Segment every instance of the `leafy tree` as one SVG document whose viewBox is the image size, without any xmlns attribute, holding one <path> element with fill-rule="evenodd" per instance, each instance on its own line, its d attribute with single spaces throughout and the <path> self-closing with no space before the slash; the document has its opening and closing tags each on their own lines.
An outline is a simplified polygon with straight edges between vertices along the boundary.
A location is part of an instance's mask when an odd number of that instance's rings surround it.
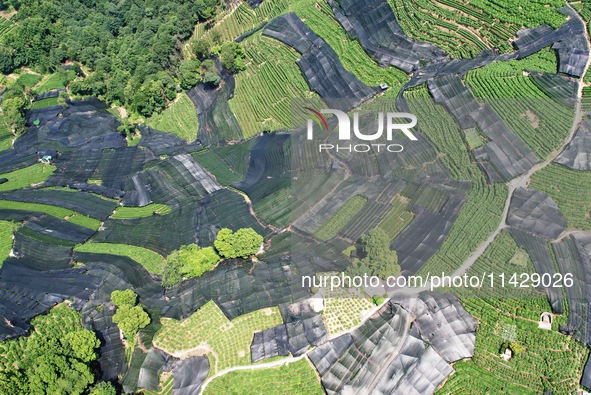
<svg viewBox="0 0 591 395">
<path fill-rule="evenodd" d="M 216 73 L 209 71 L 208 71 L 204 73 L 203 78 L 203 82 L 206 84 L 213 85 L 211 86 L 216 86 L 220 83 L 221 79 L 221 77 Z"/>
<path fill-rule="evenodd" d="M 116 390 L 110 382 L 99 382 L 90 389 L 89 394 L 90 395 L 116 395 Z"/>
<path fill-rule="evenodd" d="M 190 59 L 181 63 L 179 69 L 180 87 L 186 90 L 191 88 L 199 82 L 201 77 L 200 72 L 200 68 L 201 62 L 198 60 Z"/>
<path fill-rule="evenodd" d="M 246 67 L 244 60 L 245 60 L 245 53 L 244 49 L 241 44 L 234 42 L 230 42 L 222 45 L 220 57 L 222 65 L 225 69 L 232 73 L 236 73 L 245 69 Z"/>
<path fill-rule="evenodd" d="M 229 229 L 223 227 L 218 233 L 214 244 L 220 255 L 226 258 L 246 258 L 258 252 L 263 241 L 263 237 L 255 232 L 252 228 L 243 228 L 234 233 Z"/>
<path fill-rule="evenodd" d="M 69 345 L 73 351 L 74 355 L 83 362 L 90 362 L 96 359 L 97 356 L 94 350 L 100 346 L 100 342 L 92 331 L 84 329 L 68 333 L 64 338 L 65 343 Z"/>
<path fill-rule="evenodd" d="M 14 65 L 13 56 L 11 52 L 5 49 L 0 49 L 0 73 L 5 74 L 9 74 L 13 72 L 15 68 Z"/>
<path fill-rule="evenodd" d="M 137 304 L 137 295 L 134 291 L 130 289 L 124 290 L 114 290 L 111 294 L 111 300 L 118 308 L 125 305 L 134 306 Z"/>
<path fill-rule="evenodd" d="M 162 273 L 162 280 L 161 282 L 163 287 L 168 288 L 180 283 L 183 279 L 182 273 L 182 262 L 178 259 L 171 258 L 167 258 Z"/>
<path fill-rule="evenodd" d="M 380 228 L 376 228 L 361 237 L 357 250 L 359 251 L 361 258 L 358 262 L 353 264 L 348 271 L 348 275 L 361 275 L 365 274 L 377 276 L 381 278 L 397 275 L 400 273 L 396 251 L 390 250 L 390 240 L 386 232 Z"/>
<path fill-rule="evenodd" d="M 100 343 L 93 332 L 83 328 L 80 321 L 80 315 L 76 312 L 72 313 L 66 305 L 60 305 L 50 311 L 48 315 L 35 317 L 31 322 L 35 329 L 29 337 L 23 338 L 12 344 L 17 346 L 9 348 L 18 354 L 18 364 L 0 372 L 0 393 L 14 395 L 47 394 L 79 395 L 85 393 L 90 385 L 94 382 L 94 377 L 89 365 L 97 357 L 94 350 Z"/>
<path fill-rule="evenodd" d="M 209 57 L 211 50 L 211 44 L 212 43 L 207 40 L 203 39 L 196 39 L 198 40 L 194 40 L 191 46 L 191 49 L 193 53 L 198 60 L 203 60 Z"/>
<path fill-rule="evenodd" d="M 13 98 L 5 98 L 1 106 L 3 113 L 3 118 L 6 125 L 14 134 L 18 134 L 24 130 L 25 124 L 25 118 L 24 113 L 27 105 L 25 99 L 22 97 L 15 97 Z"/>
<path fill-rule="evenodd" d="M 151 321 L 149 316 L 141 306 L 137 306 L 121 305 L 117 310 L 112 319 L 127 338 L 133 338 L 139 329 L 145 328 Z"/>
<path fill-rule="evenodd" d="M 220 259 L 212 247 L 201 248 L 195 244 L 191 244 L 182 247 L 178 250 L 171 253 L 167 258 L 163 272 L 162 284 L 166 287 L 170 287 L 181 282 L 183 278 L 190 278 L 199 276 L 213 268 Z"/>
</svg>

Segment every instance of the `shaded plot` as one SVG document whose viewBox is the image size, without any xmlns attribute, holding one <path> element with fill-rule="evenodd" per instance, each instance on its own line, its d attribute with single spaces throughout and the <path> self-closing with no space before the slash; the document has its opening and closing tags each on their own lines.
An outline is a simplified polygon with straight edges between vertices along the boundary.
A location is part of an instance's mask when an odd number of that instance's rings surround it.
<svg viewBox="0 0 591 395">
<path fill-rule="evenodd" d="M 546 239 L 528 232 L 515 228 L 510 228 L 509 232 L 520 247 L 525 249 L 530 257 L 537 273 L 541 276 L 545 274 L 552 277 L 556 272 L 552 254 L 549 243 Z M 553 312 L 561 315 L 564 311 L 562 299 L 562 287 L 559 287 L 557 282 L 551 282 L 550 286 L 545 286 L 541 281 L 539 285 L 536 289 L 547 294 Z"/>
<path fill-rule="evenodd" d="M 353 337 L 349 332 L 338 337 L 328 341 L 312 350 L 308 355 L 320 375 L 324 378 L 325 375 L 329 370 L 344 354 L 353 344 Z"/>
<path fill-rule="evenodd" d="M 289 341 L 287 332 L 287 328 L 284 324 L 276 327 L 268 329 L 264 331 L 255 333 L 252 342 L 250 346 L 251 360 L 254 363 L 262 360 L 279 356 L 285 356 L 289 355 Z"/>
<path fill-rule="evenodd" d="M 462 306 L 457 298 L 448 294 L 442 294 L 423 291 L 416 297 L 394 297 L 390 303 L 399 304 L 406 310 L 415 316 L 415 322 L 424 340 L 429 343 L 446 362 L 454 362 L 474 355 L 475 335 L 477 322 Z"/>
<path fill-rule="evenodd" d="M 574 78 L 556 74 L 532 72 L 530 75 L 534 82 L 553 99 L 560 103 L 568 106 L 574 109 L 577 99 L 578 81 Z"/>
<path fill-rule="evenodd" d="M 326 331 L 321 315 L 315 315 L 315 316 L 301 320 L 290 322 L 286 324 L 289 341 L 289 349 L 292 355 L 297 356 L 304 354 L 310 347 L 320 345 L 327 340 L 328 334 Z"/>
<path fill-rule="evenodd" d="M 67 241 L 79 243 L 84 242 L 94 234 L 95 230 L 60 219 L 49 216 L 43 216 L 39 217 L 33 217 L 25 223 L 25 227 L 41 234 Z"/>
<path fill-rule="evenodd" d="M 486 173 L 489 180 L 495 182 L 507 181 L 527 171 L 539 161 L 521 139 L 515 135 L 493 109 L 488 104 L 480 105 L 476 100 L 471 91 L 464 85 L 459 77 L 450 75 L 443 77 L 439 77 L 428 82 L 428 87 L 436 102 L 443 104 L 459 123 L 462 129 L 471 128 L 476 126 L 491 140 L 482 146 L 473 150 L 476 160 Z"/>
<path fill-rule="evenodd" d="M 138 388 L 153 390 L 158 390 L 160 384 L 159 375 L 163 372 L 172 370 L 172 366 L 175 361 L 171 356 L 156 348 L 152 348 L 148 352 L 139 370 L 137 385 Z"/>
<path fill-rule="evenodd" d="M 342 108 L 336 106 L 346 103 L 341 99 L 349 99 L 344 110 L 349 110 L 357 106 L 377 93 L 378 89 L 373 87 L 369 87 L 361 82 L 350 72 L 344 68 L 333 49 L 310 29 L 293 13 L 288 13 L 271 21 L 263 30 L 263 34 L 277 39 L 292 47 L 303 56 L 297 61 L 312 91 L 316 91 L 326 102 L 330 108 Z M 341 100 L 331 100 L 337 98 Z"/>
<path fill-rule="evenodd" d="M 247 174 L 242 181 L 232 184 L 233 187 L 246 193 L 254 204 L 272 194 L 282 188 L 288 188 L 291 186 L 290 159 L 289 154 L 290 136 L 287 134 L 266 133 L 257 139 L 256 143 L 250 152 Z"/>
<path fill-rule="evenodd" d="M 454 369 L 447 362 L 473 356 L 475 336 L 475 322 L 453 296 L 422 292 L 417 299 L 409 299 L 402 297 L 397 301 L 388 303 L 378 312 L 353 332 L 334 339 L 318 347 L 310 353 L 310 359 L 315 365 L 321 377 L 324 388 L 328 394 L 432 394 L 437 387 Z M 435 321 L 429 317 L 430 313 L 435 315 Z"/>
<path fill-rule="evenodd" d="M 402 270 L 403 274 L 415 274 L 439 248 L 449 233 L 465 201 L 464 195 L 454 195 L 448 200 L 440 211 L 436 213 L 425 209 L 421 210 L 410 224 L 400 232 L 391 244 L 391 248 L 397 252 L 398 256 L 398 262 Z"/>
<path fill-rule="evenodd" d="M 555 239 L 565 230 L 567 223 L 554 200 L 544 193 L 526 188 L 517 188 L 513 194 L 507 218 L 507 223 L 511 226 L 533 233 L 551 240 Z"/>
<path fill-rule="evenodd" d="M 36 237 L 35 232 L 29 232 L 23 233 L 22 228 L 14 234 L 14 242 L 12 252 L 13 256 L 5 261 L 10 262 L 32 269 L 39 270 L 70 269 L 72 263 L 70 258 L 71 252 L 71 244 L 61 243 L 59 239 L 53 239 Z"/>
<path fill-rule="evenodd" d="M 97 288 L 102 280 L 98 277 L 86 274 L 84 269 L 36 270 L 25 266 L 16 260 L 8 260 L 4 263 L 0 277 L 0 315 L 5 318 L 0 322 L 0 336 L 1 340 L 25 334 L 29 327 L 29 320 L 33 317 L 43 313 L 56 304 L 67 299 L 72 299 L 76 305 L 86 301 Z"/>
<path fill-rule="evenodd" d="M 102 220 L 107 218 L 117 206 L 117 202 L 105 199 L 92 194 L 80 191 L 59 190 L 51 189 L 43 189 L 39 190 L 22 190 L 0 193 L 0 199 L 3 199 L 23 202 L 44 204 L 66 208 L 97 219 Z"/>
<path fill-rule="evenodd" d="M 577 232 L 552 245 L 559 271 L 564 275 L 570 273 L 572 276 L 572 286 L 568 287 L 564 287 L 568 308 L 568 324 L 560 328 L 561 332 L 571 335 L 585 345 L 591 345 L 591 322 L 589 318 L 589 305 L 591 302 L 591 284 L 588 282 L 591 277 L 591 235 L 581 232 Z"/>
<path fill-rule="evenodd" d="M 217 61 L 216 65 L 219 75 L 223 78 L 218 87 L 200 82 L 186 93 L 195 106 L 198 120 L 198 140 L 195 142 L 201 142 L 206 145 L 215 144 L 221 141 L 234 141 L 242 139 L 244 137 L 241 129 L 235 117 L 229 108 L 228 101 L 234 94 L 235 81 L 234 77 L 226 72 Z"/>
<path fill-rule="evenodd" d="M 172 370 L 173 378 L 173 384 L 172 395 L 192 395 L 197 394 L 202 384 L 205 380 L 209 372 L 210 367 L 208 358 L 204 356 L 199 357 L 191 357 L 181 361 L 177 362 Z"/>
<path fill-rule="evenodd" d="M 584 35 L 586 27 L 582 21 L 570 7 L 566 6 L 560 9 L 560 12 L 570 17 L 565 23 L 555 30 L 546 24 L 533 28 L 523 29 L 517 32 L 518 39 L 514 41 L 514 45 L 517 49 L 516 56 L 519 59 L 528 56 L 549 45 L 553 44 L 552 48 L 557 50 L 559 58 L 559 71 L 565 73 L 578 77 L 582 76 L 589 54 L 589 47 Z"/>
<path fill-rule="evenodd" d="M 140 126 L 141 138 L 138 145 L 149 148 L 151 150 L 157 155 L 173 155 L 190 151 L 196 151 L 203 148 L 199 141 L 195 141 L 189 144 L 183 139 L 171 133 L 165 133 L 142 125 Z"/>
<path fill-rule="evenodd" d="M 399 68 L 407 72 L 411 72 L 418 69 L 421 61 L 427 61 L 444 57 L 444 53 L 432 44 L 415 41 L 407 37 L 399 25 L 394 14 L 387 1 L 373 0 L 360 3 L 352 0 L 341 1 L 337 2 L 333 0 L 329 2 L 337 19 L 352 38 L 357 38 L 366 51 L 382 66 L 391 65 Z"/>
<path fill-rule="evenodd" d="M 591 120 L 587 119 L 581 123 L 574 137 L 571 142 L 569 142 L 564 150 L 554 161 L 575 170 L 591 170 L 591 154 L 590 150 L 591 144 Z"/>
<path fill-rule="evenodd" d="M 513 133 L 492 108 L 488 104 L 484 104 L 481 108 L 475 111 L 472 115 L 476 122 L 476 124 L 491 141 L 484 144 L 484 146 L 477 148 L 473 151 L 480 166 L 482 166 L 490 180 L 495 181 L 500 181 L 509 180 L 525 172 L 535 165 L 539 161 L 522 140 Z"/>
</svg>

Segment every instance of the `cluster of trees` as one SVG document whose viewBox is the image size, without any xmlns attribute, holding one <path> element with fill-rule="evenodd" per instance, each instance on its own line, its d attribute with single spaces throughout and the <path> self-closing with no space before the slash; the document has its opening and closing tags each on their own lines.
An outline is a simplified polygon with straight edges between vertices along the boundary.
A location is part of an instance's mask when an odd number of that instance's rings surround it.
<svg viewBox="0 0 591 395">
<path fill-rule="evenodd" d="M 82 327 L 79 316 L 72 328 L 55 327 L 59 321 L 51 319 L 54 313 L 50 312 L 49 316 L 41 316 L 35 320 L 35 332 L 29 337 L 18 342 L 21 348 L 19 360 L 9 369 L 0 372 L 0 393 L 15 395 L 44 394 L 61 394 L 76 395 L 85 393 L 92 395 L 116 395 L 115 388 L 109 383 L 103 382 L 92 386 L 95 380 L 90 364 L 97 359 L 96 349 L 100 346 L 100 342 L 92 331 L 87 330 Z"/>
<path fill-rule="evenodd" d="M 31 101 L 33 97 L 31 90 L 22 85 L 18 82 L 15 82 L 10 89 L 6 90 L 3 95 L 3 99 L 0 105 L 3 115 L 2 119 L 5 124 L 5 127 L 15 135 L 23 131 L 25 127 L 25 112 L 30 106 Z"/>
<path fill-rule="evenodd" d="M 88 78 L 74 81 L 70 87 L 73 93 L 101 96 L 109 103 L 124 105 L 140 114 L 148 116 L 163 109 L 167 102 L 176 96 L 176 79 L 182 59 L 181 44 L 192 35 L 195 23 L 212 18 L 223 6 L 223 0 L 156 0 L 148 2 L 137 0 L 99 0 L 90 2 L 83 0 L 45 0 L 13 2 L 18 12 L 13 18 L 18 25 L 1 39 L 0 46 L 0 61 L 4 74 L 22 66 L 30 66 L 42 72 L 54 71 L 66 60 L 78 61 L 92 70 Z"/>
<path fill-rule="evenodd" d="M 213 247 L 207 247 L 201 248 L 197 244 L 193 244 L 182 246 L 177 250 L 172 252 L 167 258 L 163 268 L 162 281 L 162 285 L 167 288 L 171 287 L 181 282 L 185 279 L 199 276 L 215 267 L 220 262 L 220 257 L 232 259 L 235 258 L 248 258 L 258 252 L 263 241 L 263 237 L 251 228 L 246 228 L 240 229 L 234 233 L 231 229 L 223 228 L 218 233 L 214 242 L 215 251 Z"/>
<path fill-rule="evenodd" d="M 360 259 L 352 264 L 347 273 L 350 276 L 362 275 L 366 273 L 372 276 L 376 276 L 383 279 L 389 276 L 394 276 L 400 273 L 396 251 L 390 249 L 390 239 L 386 232 L 379 227 L 360 237 L 357 247 L 357 252 Z"/>
<path fill-rule="evenodd" d="M 111 320 L 117 324 L 119 328 L 123 333 L 127 340 L 133 345 L 135 344 L 135 338 L 139 329 L 145 328 L 151 321 L 149 316 L 143 308 L 137 304 L 137 294 L 129 289 L 124 291 L 116 290 L 111 293 L 111 300 L 117 308 L 116 312 Z"/>
<path fill-rule="evenodd" d="M 247 258 L 257 253 L 259 250 L 264 238 L 251 228 L 244 228 L 240 229 L 234 233 L 231 229 L 223 228 L 218 233 L 215 241 L 214 242 L 214 246 L 222 257 L 231 259 L 236 258 Z"/>
<path fill-rule="evenodd" d="M 216 253 L 212 247 L 208 247 L 202 248 L 195 244 L 183 246 L 179 249 L 171 253 L 167 258 L 163 269 L 162 284 L 165 287 L 170 287 L 179 283 L 185 278 L 190 278 L 199 276 L 205 272 L 210 270 L 219 262 L 220 258 Z"/>
</svg>

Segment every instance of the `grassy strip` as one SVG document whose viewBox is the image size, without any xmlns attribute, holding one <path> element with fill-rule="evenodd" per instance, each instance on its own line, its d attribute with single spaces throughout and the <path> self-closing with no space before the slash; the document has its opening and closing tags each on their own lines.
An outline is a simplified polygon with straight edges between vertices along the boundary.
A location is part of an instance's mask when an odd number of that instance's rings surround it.
<svg viewBox="0 0 591 395">
<path fill-rule="evenodd" d="M 174 102 L 160 114 L 148 119 L 145 123 L 154 129 L 175 134 L 179 137 L 189 142 L 195 140 L 197 136 L 198 122 L 196 111 L 192 102 L 186 93 L 181 93 L 177 100 Z"/>
<path fill-rule="evenodd" d="M 34 101 L 31 106 L 31 109 L 37 109 L 49 107 L 54 106 L 58 104 L 58 98 L 56 97 L 50 97 L 52 98 L 48 98 L 40 100 Z"/>
<path fill-rule="evenodd" d="M 265 369 L 234 371 L 221 376 L 211 381 L 204 391 L 204 395 L 229 394 L 270 395 L 299 394 L 297 395 L 319 395 L 324 394 L 323 390 L 314 369 L 305 358 L 294 362 L 276 367 Z"/>
<path fill-rule="evenodd" d="M 28 203 L 16 201 L 4 200 L 0 200 L 0 210 L 16 210 L 32 212 L 38 212 L 45 213 L 54 217 L 64 219 L 68 221 L 94 230 L 98 229 L 100 225 L 100 221 L 94 218 L 89 217 L 68 209 L 51 205 L 36 203 Z"/>
<path fill-rule="evenodd" d="M 40 83 L 35 89 L 36 93 L 43 93 L 58 89 L 64 88 L 65 86 L 62 76 L 58 73 L 54 73 Z M 68 78 L 73 79 L 75 76 L 75 72 L 72 70 L 68 70 Z"/>
<path fill-rule="evenodd" d="M 367 198 L 359 195 L 356 195 L 351 198 L 333 214 L 333 216 L 318 229 L 314 234 L 318 238 L 325 241 L 333 237 L 364 207 L 367 202 Z"/>
<path fill-rule="evenodd" d="M 167 214 L 171 212 L 171 208 L 167 205 L 163 204 L 156 204 L 152 203 L 142 207 L 118 207 L 115 212 L 110 218 L 117 219 L 130 219 L 135 218 L 148 217 L 154 215 L 163 215 Z"/>
<path fill-rule="evenodd" d="M 18 83 L 26 87 L 31 88 L 37 84 L 42 78 L 42 76 L 37 74 L 26 73 L 19 76 L 17 80 Z"/>
<path fill-rule="evenodd" d="M 411 222 L 414 216 L 412 212 L 406 210 L 409 204 L 409 200 L 397 194 L 392 200 L 392 208 L 377 226 L 385 231 L 392 241 L 410 222 Z"/>
<path fill-rule="evenodd" d="M 159 254 L 146 248 L 126 244 L 104 243 L 100 243 L 88 242 L 90 243 L 80 244 L 73 249 L 78 252 L 99 253 L 115 255 L 129 257 L 140 264 L 151 273 L 158 274 L 160 273 L 165 261 L 165 258 Z"/>
<path fill-rule="evenodd" d="M 0 185 L 0 191 L 6 191 L 19 189 L 29 187 L 32 185 L 40 183 L 44 181 L 56 171 L 56 167 L 52 165 L 48 165 L 40 163 L 37 164 L 13 171 L 8 173 L 0 174 L 0 178 L 6 178 L 8 181 Z"/>
<path fill-rule="evenodd" d="M 0 267 L 2 266 L 2 262 L 8 257 L 13 245 L 12 236 L 16 227 L 13 222 L 5 221 L 0 221 Z"/>
</svg>

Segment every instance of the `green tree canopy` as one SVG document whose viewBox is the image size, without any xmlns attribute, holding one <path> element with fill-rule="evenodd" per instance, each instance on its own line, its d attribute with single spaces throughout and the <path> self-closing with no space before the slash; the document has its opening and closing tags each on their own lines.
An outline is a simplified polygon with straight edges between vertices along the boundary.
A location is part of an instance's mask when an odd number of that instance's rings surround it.
<svg viewBox="0 0 591 395">
<path fill-rule="evenodd" d="M 31 322 L 35 329 L 30 336 L 21 338 L 17 340 L 8 340 L 11 344 L 11 357 L 16 363 L 5 365 L 0 374 L 0 393 L 15 395 L 46 394 L 78 395 L 86 393 L 89 386 L 95 379 L 89 365 L 97 356 L 94 351 L 100 344 L 94 333 L 82 327 L 80 314 L 65 305 L 61 304 L 50 310 L 49 314 L 35 317 Z"/>
<path fill-rule="evenodd" d="M 90 362 L 98 358 L 94 350 L 100 346 L 100 342 L 97 338 L 94 332 L 84 329 L 68 333 L 64 338 L 65 343 L 70 346 L 76 358 L 77 358 L 84 362 Z"/>
<path fill-rule="evenodd" d="M 369 275 L 374 275 L 383 278 L 396 275 L 400 273 L 396 251 L 390 250 L 390 239 L 386 233 L 380 228 L 376 228 L 361 237 L 358 246 L 358 251 L 361 258 L 358 262 L 353 264 L 348 272 L 351 275 L 362 275 L 366 273 Z"/>
<path fill-rule="evenodd" d="M 218 233 L 214 244 L 220 255 L 225 258 L 247 258 L 258 252 L 263 241 L 263 237 L 251 228 L 244 228 L 240 229 L 234 233 L 229 229 L 223 227 Z"/>
<path fill-rule="evenodd" d="M 138 330 L 147 326 L 151 321 L 149 316 L 141 306 L 135 306 L 123 305 L 118 308 L 112 319 L 127 338 L 131 338 L 134 337 Z"/>
<path fill-rule="evenodd" d="M 110 104 L 121 105 L 144 116 L 161 111 L 175 96 L 175 77 L 187 84 L 186 68 L 179 67 L 183 59 L 180 47 L 193 33 L 194 27 L 198 22 L 208 20 L 224 9 L 222 0 L 156 0 L 148 2 L 139 1 L 97 0 L 68 0 L 18 1 L 13 2 L 18 12 L 12 18 L 16 23 L 13 29 L 0 37 L 0 71 L 8 72 L 25 65 L 41 72 L 54 71 L 67 60 L 78 62 L 91 71 L 88 77 L 71 81 L 70 93 L 99 96 Z M 196 42 L 198 56 L 208 57 L 209 52 L 207 43 Z"/>
<path fill-rule="evenodd" d="M 211 44 L 208 40 L 202 39 L 196 39 L 198 40 L 194 40 L 191 46 L 191 49 L 196 58 L 200 60 L 203 60 L 209 57 L 211 50 Z"/>
<path fill-rule="evenodd" d="M 179 72 L 180 84 L 181 88 L 187 90 L 193 87 L 200 81 L 201 77 L 200 71 L 201 61 L 194 59 L 190 59 L 182 62 L 179 68 Z"/>
<path fill-rule="evenodd" d="M 221 62 L 223 67 L 227 70 L 232 73 L 236 73 L 245 69 L 246 68 L 245 61 L 245 53 L 244 49 L 241 44 L 234 42 L 229 42 L 222 45 L 220 56 Z"/>
<path fill-rule="evenodd" d="M 90 389 L 89 395 L 116 395 L 116 390 L 110 382 L 99 382 Z"/>
<path fill-rule="evenodd" d="M 220 75 L 216 73 L 211 71 L 208 71 L 204 73 L 203 78 L 203 82 L 210 85 L 215 86 L 216 86 L 220 83 L 221 79 Z"/>
<path fill-rule="evenodd" d="M 134 306 L 137 304 L 137 295 L 134 291 L 130 289 L 124 290 L 114 290 L 111 294 L 111 300 L 118 308 L 125 305 Z"/>
<path fill-rule="evenodd" d="M 195 244 L 192 244 L 180 247 L 180 249 L 173 252 L 167 257 L 163 272 L 162 284 L 166 287 L 170 287 L 181 282 L 183 278 L 190 278 L 199 276 L 213 268 L 220 259 L 212 247 L 208 247 L 202 248 Z"/>
</svg>

